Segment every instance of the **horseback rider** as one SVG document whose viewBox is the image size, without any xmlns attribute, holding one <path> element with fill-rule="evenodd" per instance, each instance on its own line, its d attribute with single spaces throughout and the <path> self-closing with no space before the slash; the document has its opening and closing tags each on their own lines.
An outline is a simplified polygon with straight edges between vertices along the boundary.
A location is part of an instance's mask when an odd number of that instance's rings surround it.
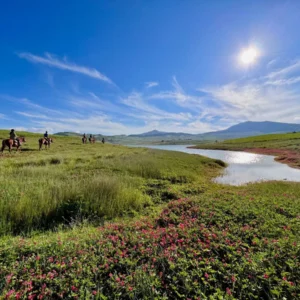
<svg viewBox="0 0 300 300">
<path fill-rule="evenodd" d="M 102 143 L 104 144 L 105 143 L 105 139 L 103 137 L 102 139 Z"/>
<path fill-rule="evenodd" d="M 16 142 L 17 146 L 20 146 L 20 142 L 14 129 L 11 129 L 10 134 L 9 132 L 10 138 L 11 139 L 12 139 L 15 144 Z"/>
<path fill-rule="evenodd" d="M 48 133 L 47 130 L 44 134 L 44 138 L 48 143 Z"/>
<path fill-rule="evenodd" d="M 84 132 L 83 137 L 85 140 L 86 138 L 86 134 Z"/>
<path fill-rule="evenodd" d="M 91 133 L 90 135 L 90 139 L 94 138 L 93 137 Z"/>
</svg>

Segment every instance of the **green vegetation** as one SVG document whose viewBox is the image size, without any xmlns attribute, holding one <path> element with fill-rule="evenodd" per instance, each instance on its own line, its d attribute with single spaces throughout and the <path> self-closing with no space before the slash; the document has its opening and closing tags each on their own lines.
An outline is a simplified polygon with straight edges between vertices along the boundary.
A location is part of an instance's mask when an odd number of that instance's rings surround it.
<svg viewBox="0 0 300 300">
<path fill-rule="evenodd" d="M 38 136 L 26 134 L 28 142 L 24 145 L 21 153 L 5 153 L 0 162 L 1 177 L 0 184 L 1 195 L 0 202 L 0 235 L 12 233 L 27 233 L 33 230 L 54 228 L 61 224 L 67 224 L 73 221 L 86 219 L 90 221 L 107 219 L 138 211 L 161 201 L 162 193 L 166 199 L 175 199 L 181 195 L 181 190 L 187 190 L 190 184 L 195 183 L 202 189 L 215 174 L 221 169 L 220 162 L 197 156 L 191 156 L 181 153 L 169 153 L 147 149 L 122 147 L 108 144 L 82 145 L 80 138 L 54 137 L 54 142 L 49 150 L 38 151 Z M 176 186 L 176 193 L 170 194 L 166 191 L 169 186 Z"/>
<path fill-rule="evenodd" d="M 272 134 L 256 136 L 229 140 L 226 140 L 220 143 L 208 143 L 199 145 L 199 148 L 204 149 L 213 149 L 236 150 L 243 150 L 247 148 L 267 148 L 282 149 L 295 150 L 300 151 L 300 133 L 288 133 L 286 134 Z"/>
<path fill-rule="evenodd" d="M 21 153 L 5 153 L 0 160 L 1 179 L 0 184 L 0 299 L 285 299 L 300 299 L 300 184 L 284 182 L 274 182 L 254 184 L 238 187 L 218 185 L 210 181 L 223 170 L 223 162 L 195 155 L 105 144 L 82 145 L 79 137 L 54 137 L 54 142 L 49 150 L 38 151 L 37 135 L 25 134 L 28 142 Z M 8 133 L 0 132 L 2 138 Z"/>
</svg>

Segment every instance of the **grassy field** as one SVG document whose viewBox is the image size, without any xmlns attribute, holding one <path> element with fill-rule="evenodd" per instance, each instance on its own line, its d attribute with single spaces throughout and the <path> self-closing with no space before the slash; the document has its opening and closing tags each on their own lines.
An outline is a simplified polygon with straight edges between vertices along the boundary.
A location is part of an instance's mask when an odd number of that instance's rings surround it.
<svg viewBox="0 0 300 300">
<path fill-rule="evenodd" d="M 199 189 L 204 188 L 210 178 L 217 174 L 221 169 L 220 162 L 197 156 L 190 156 L 180 153 L 167 153 L 160 151 L 136 148 L 132 149 L 125 147 L 101 143 L 82 145 L 80 138 L 54 137 L 54 142 L 49 150 L 38 151 L 38 136 L 26 134 L 27 140 L 21 153 L 11 152 L 5 152 L 0 161 L 1 178 L 0 183 L 1 196 L 0 203 L 0 235 L 12 233 L 26 233 L 34 230 L 54 228 L 61 224 L 67 224 L 85 219 L 91 221 L 98 221 L 124 215 L 129 212 L 134 213 L 161 201 L 161 198 L 175 199 L 181 195 L 181 190 L 187 190 L 190 184 L 196 182 Z M 170 185 L 175 190 L 174 194 L 167 192 Z"/>
<path fill-rule="evenodd" d="M 1 180 L 0 191 L 0 299 L 285 299 L 300 299 L 300 184 L 284 182 L 272 182 L 235 187 L 213 184 L 210 180 L 222 172 L 224 164 L 220 161 L 183 153 L 127 147 L 106 144 L 82 145 L 79 138 L 55 137 L 50 150 L 38 151 L 37 135 L 26 133 L 27 142 L 21 153 L 4 153 L 0 159 Z M 8 133 L 0 131 L 0 137 L 5 137 Z"/>
<path fill-rule="evenodd" d="M 293 167 L 300 168 L 300 132 L 296 133 L 278 134 L 273 134 L 257 136 L 236 139 L 230 140 L 226 140 L 222 142 L 216 143 L 203 143 L 196 146 L 194 148 L 209 149 L 229 150 L 240 151 L 246 151 L 277 156 L 276 160 L 287 164 Z"/>
</svg>

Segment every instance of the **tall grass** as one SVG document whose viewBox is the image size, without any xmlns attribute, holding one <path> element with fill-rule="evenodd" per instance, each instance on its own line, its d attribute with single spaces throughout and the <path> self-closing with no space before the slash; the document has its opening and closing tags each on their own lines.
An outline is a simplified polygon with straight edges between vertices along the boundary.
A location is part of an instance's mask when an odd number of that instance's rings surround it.
<svg viewBox="0 0 300 300">
<path fill-rule="evenodd" d="M 165 183 L 155 188 L 165 190 L 168 186 L 189 184 L 207 180 L 207 174 L 214 176 L 220 169 L 219 165 L 212 160 L 198 156 L 193 156 L 181 153 L 167 153 L 163 151 L 131 148 L 109 145 L 82 145 L 75 138 L 58 138 L 49 150 L 39 151 L 35 149 L 38 137 L 33 137 L 25 146 L 29 151 L 8 154 L 7 152 L 0 158 L 0 235 L 26 233 L 32 230 L 42 230 L 56 227 L 62 224 L 68 224 L 82 219 L 94 222 L 100 222 L 104 219 L 109 219 L 120 216 L 132 211 L 139 211 L 145 207 L 157 201 L 157 196 L 166 192 L 151 193 L 147 192 L 147 187 L 153 181 L 157 180 Z M 177 193 L 169 193 L 165 199 L 169 199 L 172 194 L 174 198 Z"/>
</svg>

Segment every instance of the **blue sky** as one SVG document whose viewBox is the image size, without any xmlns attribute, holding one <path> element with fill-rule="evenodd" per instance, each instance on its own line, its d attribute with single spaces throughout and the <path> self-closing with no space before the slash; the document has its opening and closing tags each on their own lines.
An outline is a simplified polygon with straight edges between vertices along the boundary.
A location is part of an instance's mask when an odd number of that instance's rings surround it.
<svg viewBox="0 0 300 300">
<path fill-rule="evenodd" d="M 222 129 L 242 121 L 279 121 L 300 124 L 300 1 L 272 0 L 257 1 L 233 0 L 195 1 L 171 0 L 121 1 L 117 0 L 101 1 L 20 1 L 11 0 L 2 4 L 0 12 L 0 128 L 13 128 L 41 132 L 47 130 L 52 133 L 60 131 L 88 132 L 108 134 L 125 134 L 146 132 L 155 129 L 164 131 L 198 133 Z M 239 61 L 240 53 L 248 47 L 255 47 L 259 54 L 254 64 L 244 65 Z"/>
</svg>

